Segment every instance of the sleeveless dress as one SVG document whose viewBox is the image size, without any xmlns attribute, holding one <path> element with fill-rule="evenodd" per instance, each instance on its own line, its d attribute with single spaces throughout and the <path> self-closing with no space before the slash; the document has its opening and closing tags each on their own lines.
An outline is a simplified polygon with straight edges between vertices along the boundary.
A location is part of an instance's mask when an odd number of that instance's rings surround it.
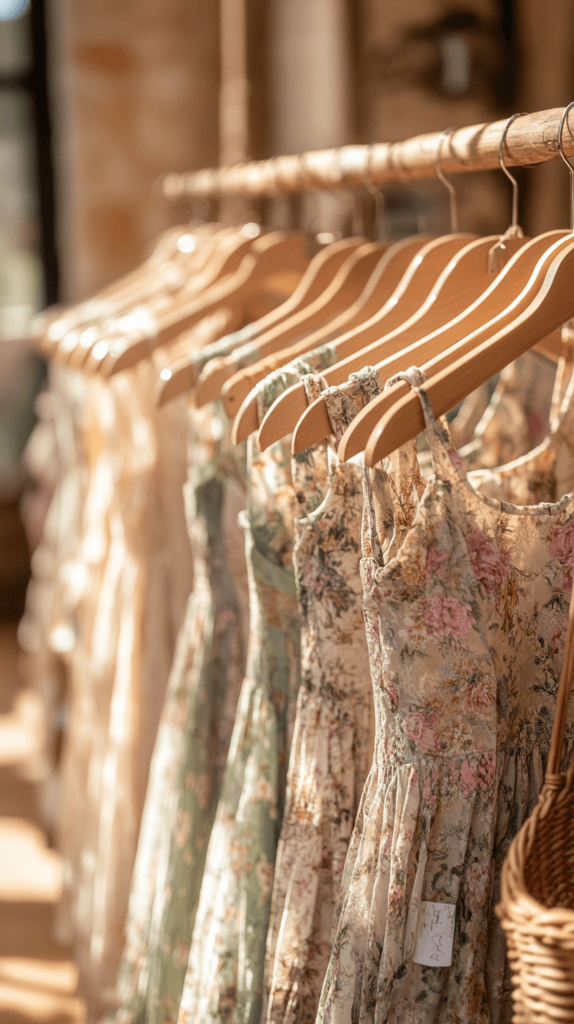
<svg viewBox="0 0 574 1024">
<path fill-rule="evenodd" d="M 300 625 L 293 568 L 293 528 L 299 487 L 292 477 L 288 437 L 259 454 L 252 436 L 248 442 L 248 481 L 247 510 L 239 517 L 245 533 L 250 595 L 250 631 L 247 664 L 217 813 L 211 835 L 178 1022 L 233 1020 L 259 1024 L 262 1010 L 265 952 L 277 843 L 284 809 L 287 767 L 300 679 Z M 279 393 L 308 374 L 323 368 L 319 359 L 310 362 L 300 359 L 269 376 L 258 387 L 258 412 L 260 421 Z M 317 505 L 324 488 L 316 481 Z"/>
<path fill-rule="evenodd" d="M 340 463 L 337 456 L 338 441 L 356 414 L 380 389 L 378 373 L 370 368 L 352 376 L 353 392 L 329 387 L 318 377 L 335 437 L 326 445 L 319 445 L 296 457 L 312 473 L 320 459 L 327 461 L 324 501 L 295 525 L 294 565 L 301 624 L 302 677 L 289 762 L 285 813 L 278 848 L 267 949 L 266 987 L 268 1021 L 314 1022 L 330 949 L 334 911 L 348 845 L 364 783 L 371 765 L 374 724 L 372 693 L 362 607 L 362 589 L 359 570 L 362 505 L 362 460 Z M 310 493 L 306 480 L 301 501 Z"/>
<path fill-rule="evenodd" d="M 548 751 L 566 631 L 574 561 L 574 494 L 567 494 L 557 502 L 522 508 L 481 495 L 469 483 L 445 428 L 435 420 L 423 387 L 419 389 L 435 471 L 423 492 L 413 444 L 366 473 L 362 571 L 365 617 L 375 701 L 376 737 L 373 767 L 366 783 L 345 867 L 335 939 L 318 1012 L 318 1022 L 372 1021 L 423 1024 L 446 1021 L 485 1024 L 511 1020 L 510 987 L 502 934 L 494 914 L 501 867 L 510 843 L 537 801 Z M 428 902 L 454 906 L 452 966 L 430 967 L 415 962 L 420 907 Z M 573 747 L 571 702 L 565 754 Z"/>
<path fill-rule="evenodd" d="M 120 967 L 115 1003 L 120 1007 L 109 1016 L 119 1022 L 168 1020 L 177 1016 L 209 838 L 219 797 L 245 663 L 247 627 L 247 584 L 243 538 L 236 519 L 245 502 L 245 447 L 231 446 L 229 422 L 219 403 L 199 410 L 188 404 L 188 479 L 184 490 L 188 528 L 194 560 L 194 585 L 178 641 L 155 746 L 131 889 L 124 951 Z"/>
<path fill-rule="evenodd" d="M 574 351 L 571 347 L 559 364 L 552 402 L 549 428 L 543 441 L 530 452 L 496 469 L 474 469 L 469 475 L 470 483 L 484 494 L 520 505 L 538 503 L 544 501 L 554 502 L 574 487 L 574 378 L 572 374 L 574 363 Z"/>
<path fill-rule="evenodd" d="M 487 406 L 475 429 L 473 438 L 458 451 L 467 469 L 499 467 L 514 459 L 524 455 L 541 442 L 548 424 L 555 376 L 555 367 L 551 361 L 531 350 L 503 370 Z M 456 429 L 457 418 L 448 428 L 456 448 L 460 446 Z"/>
</svg>

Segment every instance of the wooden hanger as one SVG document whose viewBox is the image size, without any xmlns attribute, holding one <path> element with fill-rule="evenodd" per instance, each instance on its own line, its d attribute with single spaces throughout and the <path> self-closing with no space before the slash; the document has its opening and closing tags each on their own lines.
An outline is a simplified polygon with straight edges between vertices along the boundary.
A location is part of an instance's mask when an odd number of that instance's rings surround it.
<svg viewBox="0 0 574 1024">
<path fill-rule="evenodd" d="M 558 231 L 547 233 L 531 241 L 513 258 L 481 300 L 453 325 L 449 325 L 436 337 L 428 339 L 401 355 L 404 361 L 390 360 L 380 367 L 380 378 L 383 382 L 413 362 L 419 363 L 429 375 L 440 372 L 511 323 L 526 310 L 540 292 L 551 262 L 572 242 L 572 234 Z M 376 447 L 377 440 L 377 425 L 396 401 L 410 392 L 399 383 L 374 400 L 372 416 L 364 416 L 363 411 L 357 416 L 358 426 L 351 424 L 343 436 L 339 449 L 345 459 L 371 444 Z M 506 124 L 499 144 L 499 164 L 512 184 L 512 225 L 517 226 L 518 210 L 518 184 L 505 166 L 503 158 L 503 144 L 509 126 L 519 115 L 513 115 Z M 562 134 L 564 122 L 569 110 L 574 104 L 570 104 L 563 113 L 558 132 L 558 149 L 569 171 L 572 186 L 571 195 L 571 233 L 574 226 L 574 170 L 564 155 L 562 145 Z M 561 337 L 555 331 L 537 343 L 537 348 L 552 358 L 558 359 L 562 349 Z"/>
<path fill-rule="evenodd" d="M 280 355 L 264 357 L 282 363 L 283 345 L 280 338 L 290 340 L 294 334 L 299 335 L 302 323 L 306 320 L 307 324 L 305 331 L 310 331 L 315 323 L 320 322 L 326 327 L 333 326 L 345 309 L 354 304 L 383 254 L 384 248 L 377 243 L 364 242 L 349 254 L 330 283 L 321 295 L 298 314 L 290 318 L 273 330 L 266 333 L 257 343 L 258 357 L 255 367 L 262 365 L 262 354 L 271 350 Z M 233 383 L 224 382 L 218 393 L 209 383 L 209 363 L 199 379 L 195 399 L 198 407 L 224 393 L 227 408 L 235 403 L 237 408 L 241 404 L 242 386 L 237 381 L 244 370 L 238 370 L 237 361 L 226 376 L 233 379 Z M 245 393 L 250 390 L 248 384 Z"/>
<path fill-rule="evenodd" d="M 365 365 L 378 364 L 408 350 L 410 346 L 420 343 L 419 339 L 439 330 L 455 318 L 460 316 L 492 285 L 492 276 L 488 270 L 488 255 L 493 246 L 493 238 L 485 238 L 471 243 L 451 261 L 420 310 L 401 327 L 359 352 L 341 359 L 335 365 L 323 373 L 329 385 L 343 383 L 348 379 L 349 373 L 358 371 Z M 287 421 L 287 401 L 284 410 L 287 433 L 294 431 L 293 444 L 298 450 L 303 439 L 321 432 L 325 420 L 320 415 L 315 402 L 295 422 L 293 416 Z M 508 254 L 526 244 L 524 237 L 511 239 L 507 243 Z"/>
<path fill-rule="evenodd" d="M 40 344 L 41 351 L 47 358 L 57 354 L 72 365 L 82 366 L 93 341 L 106 334 L 103 328 L 106 319 L 120 315 L 131 306 L 145 301 L 162 292 L 172 293 L 181 287 L 191 275 L 201 272 L 215 247 L 226 237 L 236 232 L 236 229 L 223 229 L 217 224 L 202 224 L 193 229 L 182 227 L 164 233 L 149 258 L 118 281 L 106 286 L 92 297 L 49 316 L 46 321 Z M 191 252 L 191 240 L 196 244 Z M 181 241 L 184 248 L 177 249 Z"/>
<path fill-rule="evenodd" d="M 89 353 L 97 341 L 108 339 L 117 333 L 114 327 L 115 321 L 135 306 L 142 304 L 159 304 L 165 300 L 170 301 L 176 293 L 201 276 L 213 254 L 223 241 L 237 234 L 237 229 L 222 229 L 217 225 L 200 225 L 192 236 L 189 231 L 174 241 L 183 241 L 186 247 L 173 260 L 146 268 L 146 272 L 133 278 L 128 287 L 117 292 L 109 301 L 110 307 L 106 316 L 88 319 L 75 327 L 79 334 L 65 336 L 60 345 L 60 352 L 64 354 L 69 365 L 80 368 L 84 365 Z M 191 241 L 195 241 L 196 249 L 188 251 Z M 215 227 L 214 231 L 200 230 Z M 233 261 L 239 257 L 233 255 Z"/>
<path fill-rule="evenodd" d="M 327 289 L 312 303 L 303 310 L 266 334 L 258 343 L 260 358 L 249 370 L 241 370 L 233 375 L 224 386 L 222 390 L 228 415 L 232 416 L 252 387 L 251 379 L 264 359 L 270 354 L 283 350 L 288 343 L 319 326 L 330 322 L 343 310 L 356 301 L 365 286 L 377 260 L 377 254 L 373 248 L 374 244 L 365 242 L 360 248 L 350 253 Z"/>
<path fill-rule="evenodd" d="M 306 307 L 318 298 L 330 284 L 338 270 L 351 252 L 358 248 L 362 240 L 358 238 L 346 238 L 327 245 L 314 256 L 293 294 L 272 312 L 253 325 L 253 338 L 259 337 L 265 332 Z M 169 367 L 170 376 L 159 381 L 156 399 L 160 406 L 194 387 L 201 369 L 192 355 Z M 205 368 L 207 373 L 202 385 L 206 387 L 208 396 L 204 402 L 219 397 L 223 384 L 235 370 L 236 364 L 231 356 L 211 360 Z M 244 341 L 238 340 L 236 347 L 242 345 Z"/>
<path fill-rule="evenodd" d="M 170 304 L 169 308 L 156 316 L 153 335 L 132 341 L 123 337 L 114 342 L 105 357 L 102 369 L 104 375 L 109 376 L 135 365 L 140 359 L 145 358 L 156 348 L 169 342 L 210 314 L 225 306 L 236 308 L 246 307 L 250 299 L 254 299 L 257 293 L 271 288 L 278 295 L 292 293 L 308 264 L 304 236 L 300 234 L 287 234 L 283 232 L 274 232 L 256 239 L 252 244 L 250 252 L 245 256 L 235 274 L 228 275 L 198 296 L 193 296 L 180 303 Z"/>
<path fill-rule="evenodd" d="M 226 228 L 216 232 L 215 237 L 204 239 L 207 250 L 207 262 L 203 266 L 200 274 L 194 274 L 184 282 L 182 290 L 185 294 L 192 286 L 198 292 L 224 276 L 236 271 L 243 257 L 253 244 L 253 239 L 247 236 L 242 229 Z M 113 317 L 125 315 L 127 310 L 121 306 L 112 315 L 109 327 L 104 318 L 97 338 L 93 329 L 87 334 L 76 325 L 72 325 L 73 335 L 70 330 L 58 339 L 56 349 L 51 353 L 54 358 L 96 371 L 115 340 Z M 128 309 L 137 304 L 136 299 L 141 300 L 141 304 L 148 304 L 148 291 L 144 281 L 141 292 L 138 296 L 131 295 L 127 305 Z M 172 294 L 170 298 L 172 305 L 177 306 L 177 300 Z M 161 299 L 161 293 L 149 305 L 153 309 L 153 303 Z M 98 349 L 94 355 L 95 345 Z M 111 316 L 108 309 L 107 316 Z"/>
<path fill-rule="evenodd" d="M 366 338 L 372 341 L 380 336 L 382 322 L 396 329 L 419 308 L 456 252 L 463 248 L 474 236 L 468 234 L 443 236 L 426 243 L 411 261 L 399 284 L 378 314 L 365 324 L 337 340 L 337 353 L 342 344 L 359 342 Z M 259 427 L 257 412 L 256 393 L 250 393 L 245 400 L 234 422 L 232 429 L 232 438 L 236 444 Z M 295 398 L 295 403 L 289 406 L 289 420 L 294 424 L 299 416 L 307 407 L 303 384 L 299 390 L 289 389 L 290 394 L 303 395 L 304 402 L 303 407 Z M 304 354 L 309 348 L 304 343 L 302 353 L 298 344 L 295 355 Z M 294 347 L 286 353 L 286 361 L 293 357 Z"/>
<path fill-rule="evenodd" d="M 376 365 L 382 386 L 392 376 L 414 363 L 424 368 L 434 365 L 433 360 L 439 358 L 453 362 L 458 358 L 459 345 L 467 339 L 476 345 L 513 318 L 534 297 L 534 292 L 525 293 L 525 289 L 541 257 L 552 259 L 571 238 L 568 232 L 553 231 L 528 241 L 503 270 L 484 295 L 460 316 L 456 318 L 439 331 L 434 332 L 395 356 Z M 385 411 L 396 398 L 394 388 L 375 398 L 360 412 L 344 433 L 339 445 L 338 454 L 341 461 L 346 461 L 360 451 L 364 451 L 372 431 Z M 537 345 L 537 349 L 555 361 L 559 358 L 562 348 L 560 340 L 550 339 Z M 305 436 L 299 435 L 297 444 L 305 443 Z M 541 278 L 531 286 L 541 287 Z"/>
<path fill-rule="evenodd" d="M 238 402 L 248 395 L 253 385 L 253 374 L 257 373 L 257 379 L 262 379 L 266 375 L 297 356 L 302 351 L 308 352 L 334 339 L 339 335 L 346 335 L 367 322 L 378 313 L 395 290 L 413 258 L 430 239 L 426 236 L 420 235 L 405 239 L 382 251 L 378 260 L 357 300 L 344 309 L 339 315 L 288 348 L 268 357 L 247 369 L 244 375 L 238 374 L 238 381 L 246 381 L 236 386 L 230 380 L 229 387 L 224 389 L 226 408 L 230 416 Z"/>
<path fill-rule="evenodd" d="M 443 322 L 452 309 L 459 310 L 467 299 L 487 285 L 486 254 L 493 243 L 492 239 L 477 239 L 458 235 L 444 236 L 425 246 L 380 314 L 363 329 L 348 334 L 336 342 L 338 361 L 323 373 L 331 384 L 346 382 L 349 373 L 378 358 L 378 353 L 398 351 L 403 347 L 405 338 L 417 337 L 426 332 L 426 323 Z M 264 447 L 291 432 L 308 409 L 304 385 L 293 387 L 280 396 L 268 412 L 261 427 L 258 442 Z M 436 259 L 437 254 L 442 257 L 440 264 Z M 427 263 L 427 255 L 434 257 Z"/>
<path fill-rule="evenodd" d="M 536 297 L 519 316 L 472 351 L 466 353 L 453 364 L 447 366 L 433 376 L 424 386 L 436 417 L 444 415 L 474 390 L 569 320 L 574 316 L 574 290 L 572 286 L 574 271 L 574 241 L 570 241 L 562 251 L 552 259 L 549 268 L 547 259 L 543 257 L 534 276 L 544 271 L 544 280 Z M 384 416 L 368 442 L 365 457 L 367 465 L 374 465 L 418 434 L 425 426 L 421 405 L 417 394 L 413 392 L 396 401 Z"/>
<path fill-rule="evenodd" d="M 373 346 L 359 353 L 363 363 L 376 362 L 385 380 L 403 366 L 414 359 L 421 364 L 489 321 L 500 312 L 496 297 L 504 295 L 504 309 L 512 300 L 511 281 L 515 287 L 514 298 L 521 292 L 535 263 L 535 259 L 541 254 L 539 242 L 535 242 L 526 259 L 516 263 L 511 280 L 504 275 L 496 283 L 481 289 L 470 307 L 462 306 L 457 314 L 452 307 L 449 314 L 433 328 L 432 317 L 421 318 L 417 325 L 430 332 L 422 339 L 412 338 L 406 330 L 402 334 L 403 347 L 398 349 L 395 342 L 402 337 L 396 335 L 392 347 L 387 337 L 383 353 Z M 513 185 L 512 223 L 489 254 L 488 263 L 494 272 L 515 252 L 526 244 L 518 220 L 518 182 L 504 165 L 503 148 L 507 130 L 522 114 L 515 114 L 505 123 L 498 145 L 498 161 L 501 169 Z M 330 430 L 324 402 L 318 399 L 298 421 L 293 440 L 294 451 L 301 451 L 300 445 L 307 446 Z M 342 451 L 349 457 L 361 448 L 355 446 L 364 435 L 367 423 L 376 423 L 378 403 L 385 400 L 381 397 L 373 402 L 373 409 L 357 417 L 347 430 Z M 455 188 L 443 175 L 440 165 L 440 142 L 436 168 L 437 174 L 449 190 L 451 205 L 451 221 L 456 217 Z M 338 370 L 350 373 L 358 369 L 351 359 L 341 361 Z M 558 238 L 564 238 L 563 232 L 555 233 L 541 241 L 544 250 Z M 431 312 L 440 311 L 440 301 Z M 329 383 L 339 383 L 339 381 L 329 379 Z M 442 138 L 452 129 L 447 129 Z"/>
</svg>

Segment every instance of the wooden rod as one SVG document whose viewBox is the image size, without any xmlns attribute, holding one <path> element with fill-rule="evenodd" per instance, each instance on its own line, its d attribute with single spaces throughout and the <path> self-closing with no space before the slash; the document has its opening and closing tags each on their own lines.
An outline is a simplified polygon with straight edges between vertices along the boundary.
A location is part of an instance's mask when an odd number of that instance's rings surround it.
<svg viewBox="0 0 574 1024">
<path fill-rule="evenodd" d="M 436 158 L 441 132 L 436 132 L 393 143 L 376 143 L 371 146 L 356 145 L 289 156 L 281 156 L 267 160 L 181 174 L 169 174 L 163 179 L 162 188 L 166 199 L 216 198 L 234 195 L 259 196 L 334 189 L 344 186 L 361 186 L 367 173 L 374 183 L 434 177 L 436 173 Z M 504 161 L 507 166 L 528 166 L 558 158 L 557 133 L 564 108 L 556 108 L 519 117 L 509 126 L 504 145 Z M 507 118 L 499 121 L 457 129 L 442 139 L 441 166 L 446 175 L 499 167 L 499 143 Z M 563 152 L 570 157 L 574 156 L 574 109 L 569 114 L 563 130 Z"/>
</svg>

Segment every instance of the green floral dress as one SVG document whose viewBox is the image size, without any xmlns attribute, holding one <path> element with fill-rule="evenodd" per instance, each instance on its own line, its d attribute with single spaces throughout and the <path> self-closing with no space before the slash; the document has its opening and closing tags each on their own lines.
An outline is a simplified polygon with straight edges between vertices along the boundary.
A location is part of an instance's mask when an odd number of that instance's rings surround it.
<svg viewBox="0 0 574 1024">
<path fill-rule="evenodd" d="M 365 617 L 376 713 L 376 739 L 373 766 L 365 786 L 345 866 L 336 934 L 317 1019 L 322 1024 L 346 1024 L 350 1021 L 488 1024 L 511 1020 L 510 987 L 502 934 L 494 913 L 501 867 L 510 843 L 537 800 L 547 756 L 566 632 L 574 561 L 574 493 L 552 503 L 522 507 L 483 496 L 471 486 L 443 425 L 435 421 L 423 387 L 419 389 L 435 471 L 423 492 L 413 444 L 366 473 L 362 571 Z M 427 966 L 419 953 L 419 911 L 438 903 L 455 908 L 451 966 Z M 565 754 L 573 745 L 571 704 Z"/>
<path fill-rule="evenodd" d="M 230 444 L 229 422 L 219 404 L 203 410 L 188 407 L 188 479 L 184 491 L 189 532 L 194 560 L 194 585 L 178 640 L 153 757 L 131 891 L 126 933 L 127 937 L 118 980 L 114 1018 L 118 1022 L 166 1022 L 177 1018 L 208 842 L 218 802 L 245 664 L 247 628 L 247 581 L 242 535 L 236 519 L 245 502 L 245 451 Z"/>
<path fill-rule="evenodd" d="M 250 592 L 250 632 L 247 671 L 242 687 L 221 796 L 210 841 L 179 1017 L 180 1024 L 195 1021 L 238 1021 L 259 1024 L 262 1008 L 265 953 L 276 852 L 285 801 L 287 766 L 300 679 L 300 623 L 293 568 L 293 530 L 300 484 L 292 478 L 288 438 L 259 454 L 251 437 L 248 443 L 248 505 L 240 520 L 245 530 Z M 258 387 L 258 411 L 260 421 L 279 393 L 308 374 L 323 368 L 320 357 L 310 362 L 298 360 L 266 378 Z M 321 500 L 323 489 L 318 479 L 309 491 L 310 505 Z M 313 469 L 305 459 L 300 466 L 301 480 L 314 477 Z"/>
<path fill-rule="evenodd" d="M 363 786 L 371 765 L 374 734 L 373 702 L 362 606 L 362 588 L 359 569 L 362 508 L 362 459 L 340 464 L 337 457 L 338 440 L 361 408 L 381 390 L 377 371 L 370 368 L 351 376 L 353 393 L 334 387 L 323 390 L 335 440 L 297 458 L 317 464 L 320 457 L 328 459 L 325 499 L 315 510 L 295 524 L 294 562 L 301 622 L 302 677 L 289 763 L 286 806 L 278 849 L 267 950 L 266 989 L 268 1021 L 313 1024 L 331 949 L 333 917 L 346 854 Z"/>
</svg>

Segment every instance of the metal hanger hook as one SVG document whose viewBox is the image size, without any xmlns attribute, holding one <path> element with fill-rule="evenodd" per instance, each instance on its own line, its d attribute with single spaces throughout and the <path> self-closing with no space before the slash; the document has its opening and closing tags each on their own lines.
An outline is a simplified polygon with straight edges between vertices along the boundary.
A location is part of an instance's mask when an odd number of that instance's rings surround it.
<svg viewBox="0 0 574 1024">
<path fill-rule="evenodd" d="M 441 160 L 442 144 L 445 137 L 456 129 L 453 127 L 449 127 L 443 131 L 439 138 L 435 162 L 435 167 L 437 176 L 449 192 L 450 198 L 450 209 L 451 233 L 455 234 L 458 230 L 457 204 L 456 195 L 456 191 L 452 183 L 447 180 L 441 169 Z"/>
<path fill-rule="evenodd" d="M 571 102 L 563 111 L 560 122 L 557 142 L 560 155 L 567 167 L 570 173 L 571 188 L 570 201 L 570 231 L 574 233 L 574 168 L 563 152 L 563 131 L 565 122 L 569 112 L 574 106 L 574 102 Z"/>
<path fill-rule="evenodd" d="M 503 155 L 504 144 L 508 130 L 513 121 L 522 116 L 526 116 L 524 112 L 519 112 L 511 116 L 506 123 L 502 132 L 499 144 L 499 160 L 500 168 L 512 184 L 512 204 L 511 227 L 515 228 L 518 227 L 518 183 L 514 177 L 509 171 L 504 162 Z"/>
<path fill-rule="evenodd" d="M 381 189 L 372 181 L 371 168 L 373 148 L 376 143 L 372 143 L 368 145 L 367 160 L 367 165 L 363 175 L 363 182 L 364 186 L 374 199 L 375 205 L 375 234 L 376 240 L 385 241 L 385 203 L 384 194 Z"/>
</svg>

